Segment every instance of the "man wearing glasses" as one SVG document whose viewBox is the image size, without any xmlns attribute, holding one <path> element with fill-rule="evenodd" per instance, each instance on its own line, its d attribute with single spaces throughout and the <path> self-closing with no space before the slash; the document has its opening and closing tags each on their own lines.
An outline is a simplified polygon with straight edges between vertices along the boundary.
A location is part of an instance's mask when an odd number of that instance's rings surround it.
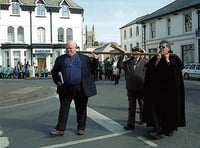
<svg viewBox="0 0 200 148">
<path fill-rule="evenodd" d="M 172 136 L 174 132 L 178 130 L 178 127 L 182 127 L 186 125 L 185 120 L 185 96 L 183 79 L 182 74 L 183 63 L 177 55 L 173 54 L 168 41 L 164 40 L 159 43 L 159 47 L 160 51 L 159 51 L 158 55 L 154 56 L 145 66 L 146 67 L 145 84 L 144 110 L 144 119 L 147 125 L 154 128 L 154 131 L 149 134 L 156 139 L 164 137 L 161 135 Z"/>
</svg>

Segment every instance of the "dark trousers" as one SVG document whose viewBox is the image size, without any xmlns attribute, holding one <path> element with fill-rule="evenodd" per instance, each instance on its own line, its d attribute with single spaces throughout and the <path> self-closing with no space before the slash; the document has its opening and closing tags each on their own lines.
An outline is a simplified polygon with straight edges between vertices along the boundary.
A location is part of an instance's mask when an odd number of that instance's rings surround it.
<svg viewBox="0 0 200 148">
<path fill-rule="evenodd" d="M 63 97 L 59 96 L 60 100 L 60 108 L 59 112 L 58 123 L 56 127 L 57 131 L 58 130 L 64 131 L 66 129 L 67 119 L 68 121 L 68 116 L 70 108 L 70 107 L 72 100 L 74 100 L 76 113 L 77 115 L 77 129 L 80 130 L 84 130 L 86 126 L 87 111 L 87 107 L 88 97 L 86 97 L 81 86 L 80 85 L 76 85 L 78 86 L 74 86 L 67 89 L 70 89 L 65 91 L 68 91 L 69 96 L 65 97 Z"/>
<path fill-rule="evenodd" d="M 119 84 L 119 82 L 120 76 L 118 75 L 113 75 L 113 79 L 115 83 L 113 84 Z"/>
<path fill-rule="evenodd" d="M 128 100 L 129 104 L 128 113 L 128 123 L 126 124 L 131 125 L 135 125 L 136 108 L 136 103 L 137 105 L 136 99 L 138 102 L 139 108 L 140 122 L 143 122 L 143 105 L 144 107 L 143 99 L 143 95 L 142 93 L 144 92 L 140 91 L 128 91 Z"/>
</svg>

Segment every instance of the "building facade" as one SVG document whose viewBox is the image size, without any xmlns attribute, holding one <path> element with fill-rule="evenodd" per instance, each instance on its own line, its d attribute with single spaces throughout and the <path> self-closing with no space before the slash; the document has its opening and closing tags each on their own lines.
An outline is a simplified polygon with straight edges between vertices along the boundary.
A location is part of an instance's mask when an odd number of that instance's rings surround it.
<svg viewBox="0 0 200 148">
<path fill-rule="evenodd" d="M 137 21 L 142 27 L 142 32 L 143 34 L 141 40 L 142 45 L 139 46 L 143 48 L 148 52 L 158 52 L 158 45 L 161 40 L 167 40 L 171 43 L 171 47 L 172 51 L 180 57 L 184 63 L 195 62 L 200 62 L 200 40 L 199 36 L 200 24 L 200 0 L 190 0 L 192 1 L 184 0 L 175 0 L 175 1 L 160 9 L 146 16 L 142 19 Z M 122 42 L 126 42 L 123 39 Z"/>
<path fill-rule="evenodd" d="M 125 25 L 120 28 L 121 47 L 127 51 L 130 52 L 133 47 L 142 47 L 143 43 L 143 37 L 144 39 L 143 27 L 141 23 L 138 23 L 138 21 L 140 21 L 144 19 L 144 18 L 148 16 L 147 15 L 140 17 L 132 21 Z"/>
<path fill-rule="evenodd" d="M 82 30 L 83 18 L 83 9 L 71 0 L 30 0 L 0 0 L 0 28 L 1 32 L 0 37 L 0 63 L 3 67 L 7 67 L 8 64 L 12 67 L 16 66 L 18 61 L 21 61 L 23 65 L 28 62 L 33 66 L 38 66 L 39 71 L 45 65 L 50 71 L 54 63 L 56 57 L 64 53 L 66 41 L 70 40 L 74 40 L 82 50 L 83 42 L 82 36 L 83 32 Z"/>
</svg>

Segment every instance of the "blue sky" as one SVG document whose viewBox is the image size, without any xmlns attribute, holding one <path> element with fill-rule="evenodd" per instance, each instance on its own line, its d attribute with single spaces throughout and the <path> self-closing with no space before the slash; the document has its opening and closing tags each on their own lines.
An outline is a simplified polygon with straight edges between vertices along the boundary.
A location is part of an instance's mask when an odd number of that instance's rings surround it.
<svg viewBox="0 0 200 148">
<path fill-rule="evenodd" d="M 139 17 L 153 12 L 161 8 L 174 1 L 176 0 L 72 0 L 84 9 L 84 19 L 83 28 L 85 31 L 85 25 L 89 26 L 88 27 L 88 31 L 92 29 L 92 25 L 94 24 L 96 33 L 96 41 L 101 42 L 116 42 L 120 44 L 120 32 L 119 28 L 125 25 L 135 19 Z"/>
</svg>

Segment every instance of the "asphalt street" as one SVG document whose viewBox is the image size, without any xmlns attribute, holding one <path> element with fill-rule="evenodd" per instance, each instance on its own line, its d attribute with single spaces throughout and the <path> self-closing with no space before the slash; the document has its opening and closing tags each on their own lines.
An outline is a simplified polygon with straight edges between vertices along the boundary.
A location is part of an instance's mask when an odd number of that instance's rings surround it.
<svg viewBox="0 0 200 148">
<path fill-rule="evenodd" d="M 200 113 L 199 109 L 200 101 L 200 93 L 199 95 L 200 87 L 200 81 L 185 81 L 186 95 L 186 110 L 187 126 L 178 130 L 172 137 L 167 137 L 158 140 L 154 140 L 149 137 L 149 129 L 142 125 L 136 124 L 135 130 L 131 131 L 124 131 L 122 127 L 126 124 L 128 108 L 127 109 L 128 104 L 125 87 L 125 82 L 123 76 L 119 85 L 113 85 L 114 82 L 102 80 L 96 82 L 97 86 L 98 94 L 90 99 L 88 105 L 88 112 L 87 129 L 85 135 L 81 136 L 76 136 L 76 113 L 73 103 L 71 106 L 67 129 L 64 136 L 60 137 L 56 137 L 49 135 L 49 131 L 55 127 L 57 120 L 59 108 L 59 102 L 55 92 L 55 86 L 51 79 L 36 79 L 20 80 L 0 79 L 0 96 L 1 100 L 0 113 L 0 147 L 3 148 L 5 147 L 14 148 L 18 147 L 23 148 L 61 148 L 59 147 L 76 148 L 121 148 L 123 147 L 130 148 L 134 147 L 139 148 L 159 147 L 164 148 L 200 148 L 200 132 L 199 128 L 200 120 Z M 138 113 L 136 119 L 138 122 Z M 5 101 L 7 99 L 11 101 Z"/>
</svg>

